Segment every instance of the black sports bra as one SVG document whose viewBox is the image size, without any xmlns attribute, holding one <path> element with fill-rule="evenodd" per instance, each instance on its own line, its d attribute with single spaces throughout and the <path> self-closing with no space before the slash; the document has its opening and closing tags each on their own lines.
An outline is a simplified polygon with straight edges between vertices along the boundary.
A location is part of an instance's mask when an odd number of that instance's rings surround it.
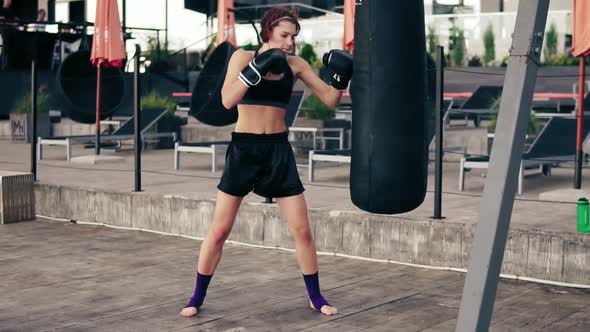
<svg viewBox="0 0 590 332">
<path fill-rule="evenodd" d="M 269 80 L 262 78 L 259 84 L 256 85 L 249 88 L 239 104 L 271 106 L 278 107 L 286 109 L 290 99 L 294 82 L 293 73 L 289 65 L 288 68 L 280 79 L 274 80 Z M 254 57 L 258 55 L 258 50 L 254 53 Z"/>
</svg>

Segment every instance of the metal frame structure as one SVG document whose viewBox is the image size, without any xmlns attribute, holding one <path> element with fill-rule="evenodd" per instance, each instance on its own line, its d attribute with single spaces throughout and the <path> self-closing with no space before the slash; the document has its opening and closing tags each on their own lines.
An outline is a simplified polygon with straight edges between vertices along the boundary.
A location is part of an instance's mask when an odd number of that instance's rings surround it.
<svg viewBox="0 0 590 332">
<path fill-rule="evenodd" d="M 519 168 L 518 177 L 518 187 L 517 192 L 520 196 L 524 191 L 524 178 L 526 175 L 539 174 L 545 174 L 544 167 L 549 167 L 547 172 L 550 172 L 550 167 L 557 163 L 557 157 L 551 158 L 545 161 L 540 159 L 530 160 L 522 160 Z M 464 157 L 460 161 L 459 173 L 458 188 L 460 192 L 464 192 L 465 173 L 466 169 L 488 169 L 490 163 L 487 161 L 471 161 Z M 571 160 L 563 158 L 563 161 L 569 161 Z M 529 171 L 532 166 L 534 168 Z"/>
<path fill-rule="evenodd" d="M 528 0 L 519 2 L 515 27 L 505 79 L 494 143 L 491 152 L 490 163 L 480 207 L 480 218 L 473 241 L 473 247 L 461 301 L 456 331 L 488 331 L 491 320 L 499 277 L 510 223 L 527 126 L 533 99 L 533 94 L 540 58 L 549 4 L 549 0 Z"/>
<path fill-rule="evenodd" d="M 309 150 L 308 169 L 308 178 L 309 182 L 314 182 L 314 165 L 315 161 L 323 161 L 343 163 L 351 163 L 351 156 L 342 154 L 335 154 L 333 150 L 327 150 L 332 153 L 326 154 L 321 150 Z"/>
<path fill-rule="evenodd" d="M 54 146 L 66 146 L 66 160 L 71 160 L 72 154 L 72 145 L 76 143 L 80 144 L 92 141 L 96 137 L 93 135 L 82 135 L 78 136 L 71 136 L 47 138 L 39 137 L 37 139 L 37 160 L 43 160 L 43 145 Z M 158 117 L 141 130 L 140 134 L 143 142 L 147 139 L 150 139 L 166 137 L 171 137 L 175 142 L 177 139 L 176 132 L 158 133 L 149 133 L 148 131 L 153 128 L 156 123 L 166 114 L 163 111 Z M 120 141 L 132 139 L 134 138 L 134 134 L 126 134 L 120 135 L 101 135 L 100 140 L 101 142 L 114 141 Z M 135 121 L 135 117 L 129 119 L 120 126 L 123 126 L 131 121 Z"/>
<path fill-rule="evenodd" d="M 223 151 L 222 146 L 228 146 L 230 142 L 228 141 L 220 141 L 218 142 L 189 143 L 184 143 L 176 142 L 174 150 L 174 169 L 177 170 L 180 168 L 180 152 L 201 153 L 210 154 L 212 159 L 211 172 L 214 173 L 217 171 L 216 163 L 217 165 L 217 159 L 216 155 L 218 151 Z"/>
</svg>

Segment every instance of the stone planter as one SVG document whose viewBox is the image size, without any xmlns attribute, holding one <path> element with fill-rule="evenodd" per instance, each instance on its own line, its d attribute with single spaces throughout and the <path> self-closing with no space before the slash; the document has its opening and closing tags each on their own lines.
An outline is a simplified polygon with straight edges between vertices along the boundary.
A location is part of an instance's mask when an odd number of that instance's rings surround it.
<svg viewBox="0 0 590 332">
<path fill-rule="evenodd" d="M 0 139 L 10 139 L 11 137 L 11 124 L 10 120 L 3 120 L 1 121 L 0 122 Z"/>
<path fill-rule="evenodd" d="M 10 113 L 11 140 L 14 142 L 21 142 L 30 143 L 33 141 L 32 136 L 33 125 L 32 120 L 32 114 L 29 113 L 25 114 Z M 50 118 L 48 113 L 38 113 L 37 136 L 49 137 L 51 134 L 51 127 Z"/>
<path fill-rule="evenodd" d="M 33 184 L 33 175 L 29 173 L 22 173 L 6 171 L 0 171 L 0 224 L 4 224 L 35 219 L 35 198 Z"/>
</svg>

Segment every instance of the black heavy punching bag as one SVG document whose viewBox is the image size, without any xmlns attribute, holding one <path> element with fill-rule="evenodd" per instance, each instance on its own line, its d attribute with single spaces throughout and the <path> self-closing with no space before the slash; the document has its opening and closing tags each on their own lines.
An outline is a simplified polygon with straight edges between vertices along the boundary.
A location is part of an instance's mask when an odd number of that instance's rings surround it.
<svg viewBox="0 0 590 332">
<path fill-rule="evenodd" d="M 228 65 L 232 55 L 237 50 L 230 42 L 224 42 L 218 45 L 205 64 L 204 68 L 200 73 L 192 93 L 191 104 L 189 113 L 201 122 L 214 126 L 224 126 L 235 123 L 238 117 L 237 106 L 228 111 L 222 104 L 221 95 L 221 90 L 223 86 Z"/>
<path fill-rule="evenodd" d="M 351 87 L 353 109 L 352 118 L 352 154 L 350 184 L 352 202 L 358 207 L 371 213 L 393 214 L 411 211 L 424 201 L 427 183 L 427 149 L 425 109 L 425 74 L 426 60 L 423 1 L 407 0 L 386 0 L 356 1 L 355 21 L 354 76 Z"/>
</svg>

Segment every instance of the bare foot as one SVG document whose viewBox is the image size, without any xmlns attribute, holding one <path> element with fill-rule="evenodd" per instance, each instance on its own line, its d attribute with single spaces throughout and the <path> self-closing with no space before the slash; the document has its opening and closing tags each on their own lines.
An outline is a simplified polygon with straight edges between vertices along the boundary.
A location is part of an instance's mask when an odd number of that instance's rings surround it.
<svg viewBox="0 0 590 332">
<path fill-rule="evenodd" d="M 187 307 L 183 308 L 180 314 L 185 317 L 191 317 L 197 314 L 198 311 L 196 307 Z"/>
<path fill-rule="evenodd" d="M 325 305 L 321 307 L 320 312 L 323 314 L 328 316 L 337 314 L 338 310 L 335 307 L 327 305 Z M 311 301 L 308 303 L 310 304 L 310 308 L 314 310 L 317 310 L 317 307 L 316 309 Z"/>
</svg>

